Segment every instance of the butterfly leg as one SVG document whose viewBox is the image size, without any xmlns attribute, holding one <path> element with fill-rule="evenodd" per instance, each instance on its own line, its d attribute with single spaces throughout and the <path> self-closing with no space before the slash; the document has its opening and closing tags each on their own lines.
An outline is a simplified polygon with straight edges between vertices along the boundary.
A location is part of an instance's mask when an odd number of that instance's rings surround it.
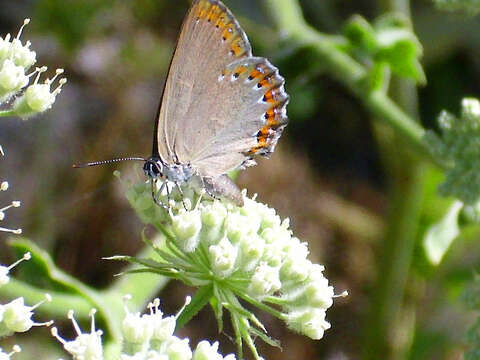
<svg viewBox="0 0 480 360">
<path fill-rule="evenodd" d="M 157 205 L 163 208 L 164 210 L 169 211 L 169 208 L 162 202 L 159 199 L 155 193 L 156 184 L 156 180 L 151 180 L 151 185 L 152 197 L 156 205 Z M 161 194 L 166 183 L 164 181 L 161 186 L 158 192 L 158 194 Z"/>
<path fill-rule="evenodd" d="M 184 194 L 181 188 L 178 183 L 179 182 L 176 182 L 174 183 L 177 189 L 180 194 L 182 199 L 182 203 L 185 210 L 188 211 L 187 207 L 186 206 L 184 198 Z"/>
</svg>

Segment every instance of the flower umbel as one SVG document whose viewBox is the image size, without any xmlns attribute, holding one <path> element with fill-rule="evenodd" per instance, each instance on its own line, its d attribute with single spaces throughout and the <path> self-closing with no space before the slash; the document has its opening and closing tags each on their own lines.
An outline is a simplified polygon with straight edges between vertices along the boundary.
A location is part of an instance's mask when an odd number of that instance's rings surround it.
<svg viewBox="0 0 480 360">
<path fill-rule="evenodd" d="M 145 184 L 128 185 L 127 197 L 143 221 L 155 225 L 165 236 L 161 242 L 152 244 L 162 259 L 157 262 L 151 260 L 147 263 L 139 259 L 128 259 L 146 266 L 144 271 L 152 271 L 181 280 L 189 285 L 200 287 L 195 300 L 191 304 L 207 304 L 211 298 L 215 298 L 217 319 L 221 329 L 223 308 L 230 312 L 240 356 L 242 355 L 242 342 L 246 342 L 256 358 L 260 358 L 253 343 L 253 337 L 259 337 L 271 344 L 276 343 L 266 335 L 265 329 L 255 316 L 244 308 L 238 299 L 242 299 L 272 314 L 286 323 L 288 327 L 313 339 L 320 339 L 330 325 L 325 319 L 326 310 L 333 304 L 334 291 L 323 274 L 324 267 L 307 260 L 308 246 L 292 235 L 288 218 L 282 221 L 272 208 L 244 196 L 244 206 L 240 208 L 232 204 L 197 196 L 188 186 L 182 187 L 183 200 L 178 190 L 172 189 L 169 213 L 153 203 L 149 187 Z M 168 204 L 168 199 L 161 194 L 160 201 Z M 195 204 L 194 208 L 184 209 L 184 204 Z M 117 259 L 127 259 L 126 257 L 113 257 Z"/>
<path fill-rule="evenodd" d="M 26 18 L 16 37 L 13 39 L 9 33 L 4 38 L 0 38 L 0 105 L 13 98 L 16 99 L 11 104 L 10 109 L 0 111 L 0 116 L 15 115 L 25 119 L 50 109 L 62 87 L 66 82 L 66 78 L 62 78 L 58 81 L 58 85 L 52 89 L 52 86 L 56 78 L 63 73 L 63 69 L 57 69 L 55 74 L 52 79 L 46 79 L 43 83 L 39 83 L 41 74 L 47 70 L 47 66 L 38 67 L 33 71 L 27 74 L 30 67 L 36 63 L 36 52 L 30 49 L 31 43 L 27 40 L 24 44 L 20 39 L 23 29 L 31 20 Z M 34 78 L 33 83 L 29 85 L 30 78 Z"/>
<path fill-rule="evenodd" d="M 127 301 L 131 299 L 130 295 L 124 296 L 126 315 L 122 324 L 122 328 L 124 337 L 122 353 L 120 355 L 120 360 L 189 360 L 193 359 L 198 360 L 208 359 L 219 360 L 235 360 L 235 355 L 229 355 L 224 357 L 218 353 L 218 343 L 211 344 L 203 339 L 193 352 L 189 345 L 189 339 L 181 339 L 173 335 L 178 316 L 184 308 L 175 316 L 164 317 L 159 308 L 160 300 L 156 299 L 148 305 L 150 311 L 146 314 L 137 313 L 133 314 L 128 310 Z M 94 314 L 96 310 L 92 310 L 90 314 L 91 318 L 91 328 L 90 333 L 83 333 L 73 317 L 73 311 L 69 312 L 68 316 L 71 320 L 78 336 L 73 340 L 68 341 L 59 336 L 57 328 L 52 328 L 52 335 L 63 344 L 65 350 L 71 355 L 74 360 L 102 360 L 104 357 L 101 339 L 102 331 L 95 328 Z M 187 297 L 186 304 L 191 301 Z"/>
</svg>

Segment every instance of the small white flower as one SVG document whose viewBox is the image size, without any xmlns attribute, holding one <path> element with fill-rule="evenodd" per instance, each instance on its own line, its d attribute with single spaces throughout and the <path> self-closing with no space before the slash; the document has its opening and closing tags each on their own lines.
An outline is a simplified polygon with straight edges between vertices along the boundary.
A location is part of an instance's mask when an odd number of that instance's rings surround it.
<svg viewBox="0 0 480 360">
<path fill-rule="evenodd" d="M 324 319 L 326 314 L 325 310 L 316 308 L 308 308 L 303 310 L 296 310 L 288 314 L 286 322 L 290 328 L 311 338 L 311 339 L 318 340 L 322 338 L 325 330 L 329 329 L 331 325 Z"/>
<path fill-rule="evenodd" d="M 9 58 L 13 60 L 17 66 L 22 66 L 26 70 L 32 66 L 36 61 L 36 54 L 34 50 L 30 50 L 31 43 L 28 41 L 23 45 L 20 39 L 23 30 L 26 25 L 30 23 L 30 19 L 26 18 L 24 22 L 19 31 L 15 39 L 13 39 L 11 43 L 7 53 Z"/>
<path fill-rule="evenodd" d="M 45 67 L 35 69 L 36 76 L 34 83 L 28 86 L 25 92 L 21 97 L 17 98 L 13 106 L 13 109 L 17 115 L 25 119 L 38 113 L 43 112 L 51 108 L 57 96 L 61 91 L 63 85 L 67 82 L 66 78 L 61 78 L 58 82 L 58 86 L 53 90 L 51 90 L 51 86 L 57 77 L 64 72 L 63 69 L 57 69 L 55 76 L 51 79 L 46 79 L 43 84 L 38 83 L 40 78 L 41 74 L 48 69 Z"/>
<path fill-rule="evenodd" d="M 72 355 L 74 360 L 103 360 L 103 351 L 101 339 L 102 331 L 95 329 L 95 324 L 94 315 L 97 310 L 93 309 L 90 313 L 91 321 L 91 329 L 90 333 L 82 333 L 82 331 L 74 317 L 73 310 L 69 310 L 68 317 L 72 322 L 77 336 L 74 340 L 67 341 L 59 336 L 57 328 L 52 328 L 51 333 L 58 341 L 62 343 L 65 350 Z"/>
<path fill-rule="evenodd" d="M 15 345 L 12 347 L 12 351 L 9 353 L 4 352 L 0 347 L 0 360 L 10 360 L 12 356 L 16 353 L 22 352 L 21 351 L 21 349 L 19 345 Z"/>
<path fill-rule="evenodd" d="M 152 335 L 153 331 L 151 324 L 146 317 L 146 315 L 141 316 L 140 313 L 127 313 L 122 323 L 122 329 L 125 340 L 130 343 L 137 344 L 141 344 L 149 342 Z"/>
<path fill-rule="evenodd" d="M 150 310 L 150 314 L 146 316 L 146 320 L 150 322 L 153 330 L 151 337 L 152 341 L 163 342 L 169 339 L 173 335 L 176 325 L 176 316 L 169 316 L 164 318 L 162 311 L 159 309 L 160 301 L 157 297 L 149 306 Z"/>
<path fill-rule="evenodd" d="M 188 360 L 192 359 L 192 352 L 189 345 L 189 339 L 180 339 L 176 336 L 172 336 L 168 341 L 165 351 L 169 358 L 169 360 Z"/>
<path fill-rule="evenodd" d="M 260 263 L 256 268 L 248 288 L 249 293 L 256 298 L 261 298 L 267 295 L 273 294 L 281 288 L 281 284 L 279 276 L 279 271 L 277 267 L 272 267 L 265 263 Z"/>
<path fill-rule="evenodd" d="M 231 354 L 224 358 L 218 351 L 219 343 L 215 342 L 212 344 L 205 340 L 202 340 L 197 346 L 194 352 L 193 356 L 193 360 L 230 360 L 228 359 L 234 360 L 236 355 Z"/>
<path fill-rule="evenodd" d="M 265 243 L 261 237 L 257 234 L 253 234 L 249 237 L 249 241 L 243 241 L 240 243 L 241 257 L 241 267 L 247 272 L 253 271 L 261 257 L 263 256 L 265 247 Z"/>
<path fill-rule="evenodd" d="M 217 275 L 222 278 L 229 276 L 235 269 L 235 265 L 238 253 L 238 249 L 234 246 L 232 244 L 227 238 L 223 238 L 217 245 L 211 245 L 209 248 L 209 255 L 212 267 L 212 271 Z"/>
<path fill-rule="evenodd" d="M 0 324 L 0 336 L 3 335 L 15 332 L 24 332 L 29 330 L 33 326 L 49 326 L 52 322 L 40 323 L 35 323 L 31 318 L 33 315 L 33 310 L 35 309 L 46 301 L 51 301 L 51 297 L 47 293 L 46 299 L 33 306 L 25 306 L 23 297 L 18 298 L 3 306 L 3 318 Z"/>
<path fill-rule="evenodd" d="M 178 240 L 179 245 L 183 251 L 187 252 L 191 252 L 195 250 L 200 240 L 198 235 L 199 235 L 202 226 L 202 222 L 199 210 L 194 210 L 187 212 L 182 212 L 177 215 L 172 217 L 172 229 L 175 235 Z"/>
<path fill-rule="evenodd" d="M 0 265 L 0 286 L 7 284 L 9 281 L 9 277 L 8 275 L 10 271 L 22 261 L 26 261 L 31 259 L 31 255 L 30 252 L 26 252 L 23 257 L 9 266 L 4 266 Z M 1 323 L 1 319 L 0 317 L 0 321 Z"/>
<path fill-rule="evenodd" d="M 15 65 L 15 63 L 10 59 L 6 59 L 3 63 L 3 65 L 0 71 L 0 98 L 4 99 L 9 97 L 20 90 L 28 84 L 29 80 L 28 76 L 25 75 L 25 71 L 24 67 Z"/>
</svg>

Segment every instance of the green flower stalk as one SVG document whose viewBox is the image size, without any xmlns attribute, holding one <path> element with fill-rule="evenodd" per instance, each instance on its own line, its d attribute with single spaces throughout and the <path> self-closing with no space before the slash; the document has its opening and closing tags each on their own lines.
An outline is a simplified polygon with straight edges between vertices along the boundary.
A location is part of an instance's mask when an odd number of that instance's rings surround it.
<svg viewBox="0 0 480 360">
<path fill-rule="evenodd" d="M 253 343 L 253 337 L 258 336 L 273 346 L 277 343 L 266 335 L 266 330 L 256 317 L 241 305 L 240 298 L 284 321 L 289 328 L 313 339 L 321 339 L 330 325 L 325 319 L 326 311 L 333 303 L 334 291 L 323 274 L 324 267 L 307 260 L 308 245 L 292 235 L 288 218 L 282 221 L 274 209 L 247 197 L 244 190 L 244 207 L 238 207 L 230 203 L 212 199 L 197 194 L 188 186 L 182 187 L 183 198 L 177 188 L 169 188 L 170 200 L 166 192 L 159 195 L 159 201 L 170 205 L 169 213 L 152 201 L 150 186 L 144 183 L 135 185 L 125 183 L 127 198 L 142 220 L 157 227 L 165 236 L 162 242 L 152 244 L 160 257 L 152 261 L 118 256 L 113 259 L 134 261 L 146 266 L 136 271 L 149 271 L 181 280 L 186 284 L 200 288 L 186 312 L 191 316 L 203 306 L 210 302 L 213 306 L 221 330 L 223 325 L 222 316 L 224 308 L 230 312 L 241 358 L 243 341 L 247 344 L 256 358 L 260 358 Z"/>
</svg>

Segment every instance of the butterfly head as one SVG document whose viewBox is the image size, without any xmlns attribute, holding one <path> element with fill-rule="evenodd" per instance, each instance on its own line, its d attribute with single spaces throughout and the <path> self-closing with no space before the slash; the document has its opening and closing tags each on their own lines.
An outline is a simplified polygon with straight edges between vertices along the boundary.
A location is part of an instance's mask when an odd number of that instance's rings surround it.
<svg viewBox="0 0 480 360">
<path fill-rule="evenodd" d="M 161 160 L 157 157 L 152 156 L 145 161 L 143 168 L 143 170 L 146 176 L 153 179 L 160 177 L 163 177 L 164 167 L 164 166 Z"/>
</svg>

